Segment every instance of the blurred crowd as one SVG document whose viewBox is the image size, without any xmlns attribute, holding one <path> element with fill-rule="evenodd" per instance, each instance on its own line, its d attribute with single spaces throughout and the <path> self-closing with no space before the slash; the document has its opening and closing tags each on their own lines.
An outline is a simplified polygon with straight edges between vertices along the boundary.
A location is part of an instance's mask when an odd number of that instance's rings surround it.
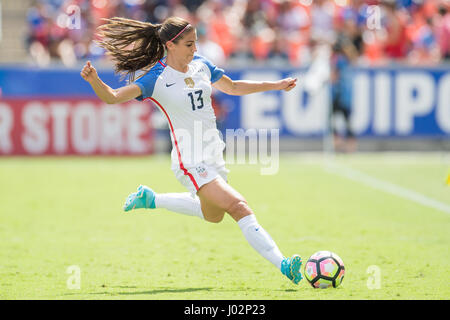
<svg viewBox="0 0 450 320">
<path fill-rule="evenodd" d="M 188 20 L 197 27 L 199 52 L 219 65 L 238 65 L 245 66 L 251 64 L 304 66 L 310 64 L 314 55 L 314 48 L 319 44 L 326 44 L 336 53 L 342 53 L 353 63 L 376 65 L 390 63 L 403 63 L 415 65 L 434 65 L 450 59 L 450 0 L 248 0 L 34 0 L 27 13 L 29 32 L 27 39 L 27 47 L 33 60 L 41 66 L 59 60 L 66 66 L 76 65 L 79 60 L 107 60 L 102 49 L 94 43 L 96 28 L 103 23 L 102 18 L 118 16 L 156 23 L 160 23 L 169 16 L 179 16 Z"/>
</svg>

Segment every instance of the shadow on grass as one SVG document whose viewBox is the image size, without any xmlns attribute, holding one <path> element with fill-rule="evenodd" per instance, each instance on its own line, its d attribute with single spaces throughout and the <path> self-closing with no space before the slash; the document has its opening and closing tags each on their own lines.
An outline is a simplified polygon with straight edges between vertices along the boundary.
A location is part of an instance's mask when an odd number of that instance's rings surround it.
<svg viewBox="0 0 450 320">
<path fill-rule="evenodd" d="M 164 288 L 153 290 L 148 291 L 132 292 L 120 292 L 117 294 L 122 295 L 132 295 L 149 294 L 172 293 L 186 293 L 198 291 L 209 291 L 213 288 L 207 287 L 203 287 L 205 288 L 181 288 L 177 289 L 171 288 Z"/>
<path fill-rule="evenodd" d="M 204 291 L 205 293 L 212 292 L 257 292 L 261 291 L 262 292 L 266 290 L 265 288 L 252 288 L 248 287 L 238 288 L 224 288 L 202 287 L 180 288 L 173 288 L 165 287 L 155 288 L 151 290 L 121 292 L 117 292 L 113 289 L 136 289 L 138 288 L 135 286 L 113 286 L 109 287 L 106 287 L 112 289 L 111 291 L 93 292 L 87 293 L 90 295 L 100 295 L 119 296 L 148 295 L 152 295 L 168 293 L 186 293 L 199 292 Z M 296 288 L 287 288 L 285 289 L 278 289 L 272 291 L 284 292 L 288 293 L 289 292 L 293 293 L 299 290 Z M 80 293 L 67 293 L 62 296 L 75 295 Z"/>
<path fill-rule="evenodd" d="M 179 289 L 173 288 L 160 288 L 152 290 L 139 291 L 121 292 L 97 292 L 89 293 L 92 295 L 99 295 L 103 294 L 108 295 L 151 295 L 165 293 L 187 293 L 199 291 L 209 291 L 213 289 L 214 288 L 208 287 L 205 287 L 201 288 L 177 288 Z M 121 286 L 118 288 L 128 288 L 125 286 Z M 132 288 L 136 288 L 134 287 L 129 287 Z"/>
</svg>

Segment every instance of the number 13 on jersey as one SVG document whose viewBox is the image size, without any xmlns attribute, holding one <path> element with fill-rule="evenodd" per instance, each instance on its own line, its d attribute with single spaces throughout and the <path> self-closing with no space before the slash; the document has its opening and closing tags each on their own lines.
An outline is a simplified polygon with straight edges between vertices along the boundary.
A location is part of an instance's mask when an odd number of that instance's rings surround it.
<svg viewBox="0 0 450 320">
<path fill-rule="evenodd" d="M 190 98 L 193 112 L 194 111 L 197 109 L 199 109 L 203 108 L 204 104 L 202 96 L 203 92 L 202 90 L 198 90 L 193 93 L 192 92 L 188 93 L 188 95 Z M 195 94 L 195 98 L 194 96 Z"/>
</svg>

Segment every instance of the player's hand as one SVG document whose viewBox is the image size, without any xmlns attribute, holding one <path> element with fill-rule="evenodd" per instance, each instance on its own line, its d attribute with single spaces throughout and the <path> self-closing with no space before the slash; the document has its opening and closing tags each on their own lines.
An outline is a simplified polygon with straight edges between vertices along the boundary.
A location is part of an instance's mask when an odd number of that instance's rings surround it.
<svg viewBox="0 0 450 320">
<path fill-rule="evenodd" d="M 287 79 L 280 80 L 280 90 L 289 91 L 295 87 L 296 85 L 297 78 L 285 78 Z"/>
<path fill-rule="evenodd" d="M 98 77 L 98 75 L 96 69 L 92 66 L 90 61 L 87 61 L 87 62 L 82 69 L 80 73 L 81 77 L 88 82 L 90 82 Z"/>
</svg>

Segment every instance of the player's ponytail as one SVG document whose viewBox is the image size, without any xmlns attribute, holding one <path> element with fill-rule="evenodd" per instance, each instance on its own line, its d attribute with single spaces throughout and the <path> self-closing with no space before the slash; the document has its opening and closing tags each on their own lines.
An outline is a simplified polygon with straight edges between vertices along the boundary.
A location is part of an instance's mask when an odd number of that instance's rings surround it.
<svg viewBox="0 0 450 320">
<path fill-rule="evenodd" d="M 166 42 L 171 41 L 176 42 L 184 36 L 182 35 L 194 29 L 186 20 L 176 17 L 172 17 L 165 20 L 163 24 L 156 24 L 118 17 L 108 19 L 104 19 L 107 23 L 98 27 L 99 32 L 98 35 L 101 39 L 96 42 L 105 49 L 112 58 L 115 64 L 115 72 L 125 76 L 129 75 L 130 82 L 135 81 L 135 72 L 139 70 L 147 71 L 157 62 L 164 57 Z"/>
</svg>

